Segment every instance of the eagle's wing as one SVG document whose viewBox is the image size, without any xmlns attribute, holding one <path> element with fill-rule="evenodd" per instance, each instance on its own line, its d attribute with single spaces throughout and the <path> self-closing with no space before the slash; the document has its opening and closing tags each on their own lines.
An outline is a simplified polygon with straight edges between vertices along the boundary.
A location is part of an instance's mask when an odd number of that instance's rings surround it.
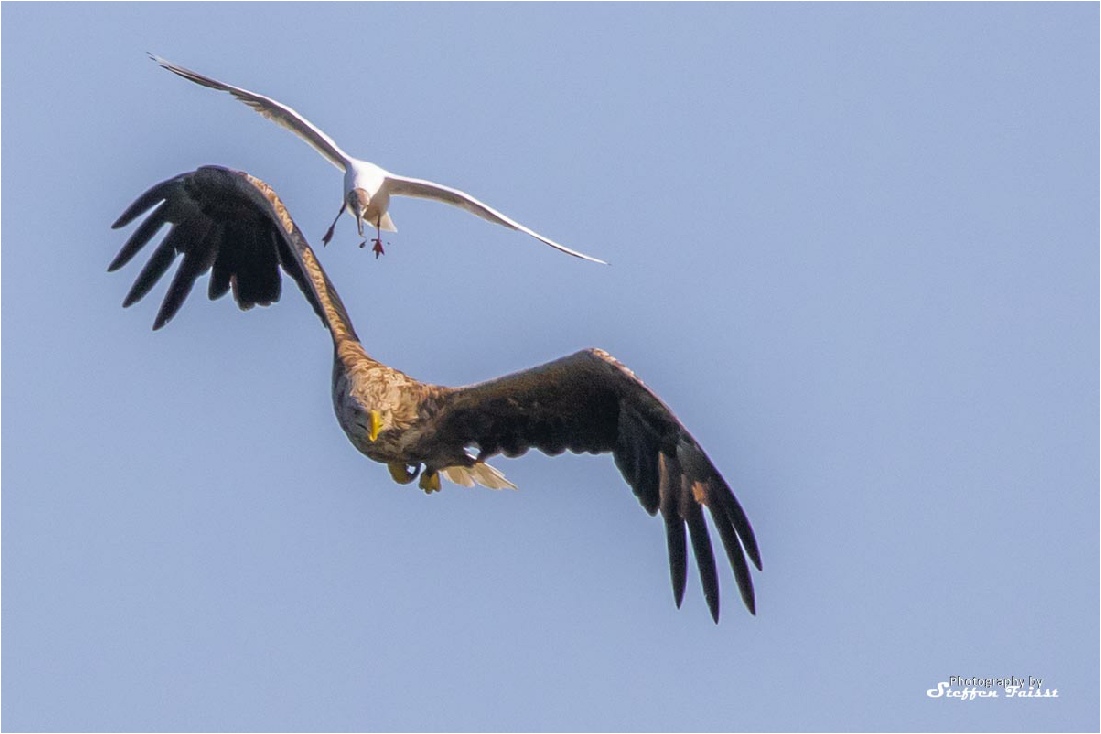
<svg viewBox="0 0 1101 734">
<path fill-rule="evenodd" d="M 391 194 L 434 200 L 461 208 L 492 223 L 522 232 L 562 252 L 581 259 L 603 264 L 608 264 L 603 260 L 586 255 L 557 243 L 514 220 L 463 191 L 429 181 L 401 176 L 388 172 L 387 179 Z"/>
<path fill-rule="evenodd" d="M 166 223 L 172 228 L 157 246 L 122 303 L 127 307 L 145 296 L 181 253 L 184 259 L 175 274 L 153 325 L 158 330 L 176 314 L 200 276 L 211 270 L 208 295 L 213 301 L 232 289 L 234 298 L 242 310 L 275 302 L 281 295 L 280 267 L 294 279 L 321 319 L 330 329 L 341 326 L 352 331 L 342 303 L 282 202 L 267 184 L 245 173 L 216 166 L 204 166 L 193 172 L 179 175 L 155 185 L 139 197 L 112 226 L 122 228 L 152 209 L 107 268 L 113 272 L 128 263 Z"/>
<path fill-rule="evenodd" d="M 752 613 L 755 609 L 754 592 L 746 557 L 760 570 L 761 560 L 753 530 L 738 500 L 704 451 L 664 403 L 624 366 L 602 350 L 588 349 L 538 367 L 454 391 L 440 410 L 435 440 L 451 445 L 478 447 L 480 461 L 498 452 L 515 457 L 533 447 L 552 455 L 565 451 L 599 453 L 612 451 L 616 464 L 645 509 L 652 515 L 660 511 L 666 524 L 671 576 L 676 603 L 680 605 L 685 590 L 687 555 L 685 525 L 695 554 L 707 603 L 716 623 L 719 611 L 719 586 L 711 542 L 702 511 L 707 506 L 727 554 L 744 603 Z"/>
<path fill-rule="evenodd" d="M 351 158 L 323 131 L 292 108 L 271 98 L 242 88 L 227 84 L 172 63 L 153 54 L 149 54 L 154 61 L 167 70 L 202 86 L 227 92 L 253 109 L 266 118 L 296 134 L 342 171 L 346 170 Z"/>
</svg>

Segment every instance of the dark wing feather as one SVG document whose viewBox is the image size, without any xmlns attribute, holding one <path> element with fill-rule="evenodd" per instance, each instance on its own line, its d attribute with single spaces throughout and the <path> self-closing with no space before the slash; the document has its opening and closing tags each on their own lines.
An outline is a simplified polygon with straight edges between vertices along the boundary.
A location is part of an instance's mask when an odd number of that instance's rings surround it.
<svg viewBox="0 0 1101 734">
<path fill-rule="evenodd" d="M 169 214 L 169 208 L 166 204 L 162 204 L 148 216 L 131 235 L 120 251 L 108 266 L 108 271 L 112 272 L 124 266 L 150 241 L 168 220 Z M 118 223 L 131 221 L 125 215 L 115 222 L 114 227 L 125 226 Z M 147 192 L 143 197 L 148 196 L 150 192 Z M 135 204 L 140 203 L 140 199 Z"/>
<path fill-rule="evenodd" d="M 123 306 L 127 307 L 140 300 L 150 291 L 152 287 L 165 273 L 176 257 L 176 252 L 171 242 L 166 238 L 154 251 L 153 255 L 143 268 L 123 302 Z"/>
<path fill-rule="evenodd" d="M 337 320 L 354 335 L 344 308 L 305 240 L 278 197 L 266 184 L 247 174 L 216 166 L 204 166 L 193 172 L 174 177 L 150 188 L 123 213 L 113 226 L 123 227 L 156 206 L 137 228 L 108 268 L 114 271 L 129 262 L 166 223 L 172 226 L 127 294 L 124 307 L 143 299 L 181 253 L 184 259 L 174 275 L 153 327 L 158 330 L 181 308 L 199 276 L 211 271 L 208 295 L 213 301 L 231 290 L 241 310 L 278 301 L 281 295 L 280 267 L 293 278 L 319 316 L 330 329 Z"/>
<path fill-rule="evenodd" d="M 682 474 L 681 513 L 687 525 L 690 539 L 697 562 L 706 601 L 714 621 L 718 623 L 719 613 L 719 593 L 717 572 L 710 538 L 699 502 L 691 497 L 687 478 Z"/>
<path fill-rule="evenodd" d="M 192 218 L 183 222 L 172 229 L 163 244 L 170 244 L 174 250 L 184 254 L 183 261 L 177 270 L 155 320 L 153 330 L 159 329 L 174 316 L 190 293 L 197 278 L 209 268 L 213 260 L 213 254 L 210 241 L 200 236 L 194 237 L 196 230 L 203 229 L 204 222 Z"/>
<path fill-rule="evenodd" d="M 235 280 L 234 276 L 237 272 L 236 251 L 230 247 L 218 248 L 212 268 L 208 291 L 208 299 L 213 300 L 219 299 L 227 293 Z M 208 236 L 221 238 L 225 235 L 220 231 L 224 224 L 214 223 Z"/>
<path fill-rule="evenodd" d="M 675 602 L 680 606 L 686 583 L 687 541 L 691 541 L 708 606 L 716 622 L 719 614 L 719 587 L 712 546 L 702 508 L 708 507 L 732 566 L 742 598 L 752 613 L 755 607 L 753 588 L 745 556 L 761 569 L 760 557 L 753 531 L 733 493 L 705 453 L 667 406 L 625 367 L 602 350 L 590 349 L 525 371 L 448 393 L 441 406 L 432 439 L 452 452 L 475 444 L 481 460 L 498 453 L 516 457 L 532 447 L 553 455 L 568 449 L 574 452 L 612 452 L 617 466 L 645 509 L 652 515 L 660 511 L 665 522 Z"/>
<path fill-rule="evenodd" d="M 150 188 L 131 204 L 117 220 L 112 224 L 112 228 L 120 228 L 125 226 L 157 204 L 163 201 L 174 188 L 178 185 L 180 180 L 190 174 L 184 174 L 160 183 Z"/>
</svg>

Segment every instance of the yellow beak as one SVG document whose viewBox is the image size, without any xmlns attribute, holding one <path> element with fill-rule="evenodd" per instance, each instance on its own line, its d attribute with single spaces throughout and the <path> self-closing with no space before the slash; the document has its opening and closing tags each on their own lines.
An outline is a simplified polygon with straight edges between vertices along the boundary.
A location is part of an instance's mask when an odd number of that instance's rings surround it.
<svg viewBox="0 0 1101 734">
<path fill-rule="evenodd" d="M 379 411 L 373 409 L 369 411 L 369 429 L 367 437 L 372 442 L 376 441 L 382 425 L 381 415 Z"/>
</svg>

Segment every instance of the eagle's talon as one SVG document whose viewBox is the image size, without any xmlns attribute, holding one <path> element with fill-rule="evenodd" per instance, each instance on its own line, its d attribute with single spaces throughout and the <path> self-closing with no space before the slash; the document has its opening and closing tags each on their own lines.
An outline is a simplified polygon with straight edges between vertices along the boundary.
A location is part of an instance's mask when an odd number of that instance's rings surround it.
<svg viewBox="0 0 1101 734">
<path fill-rule="evenodd" d="M 441 484 L 438 471 L 425 471 L 422 475 L 419 482 L 419 486 L 427 495 L 441 490 Z"/>
<path fill-rule="evenodd" d="M 392 480 L 401 485 L 406 485 L 412 482 L 421 473 L 421 464 L 411 466 L 401 462 L 391 462 L 387 464 Z"/>
</svg>

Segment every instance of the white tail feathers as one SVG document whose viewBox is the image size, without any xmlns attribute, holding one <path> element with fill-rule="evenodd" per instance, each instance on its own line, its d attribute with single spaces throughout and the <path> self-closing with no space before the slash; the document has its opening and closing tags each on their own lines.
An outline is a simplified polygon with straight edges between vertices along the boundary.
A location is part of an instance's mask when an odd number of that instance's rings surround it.
<svg viewBox="0 0 1101 734">
<path fill-rule="evenodd" d="M 461 486 L 470 487 L 479 484 L 491 489 L 503 489 L 507 488 L 516 489 L 515 485 L 508 481 L 502 473 L 495 468 L 482 462 L 478 462 L 469 467 L 459 466 L 452 466 L 441 469 L 441 473 L 450 481 Z"/>
</svg>

